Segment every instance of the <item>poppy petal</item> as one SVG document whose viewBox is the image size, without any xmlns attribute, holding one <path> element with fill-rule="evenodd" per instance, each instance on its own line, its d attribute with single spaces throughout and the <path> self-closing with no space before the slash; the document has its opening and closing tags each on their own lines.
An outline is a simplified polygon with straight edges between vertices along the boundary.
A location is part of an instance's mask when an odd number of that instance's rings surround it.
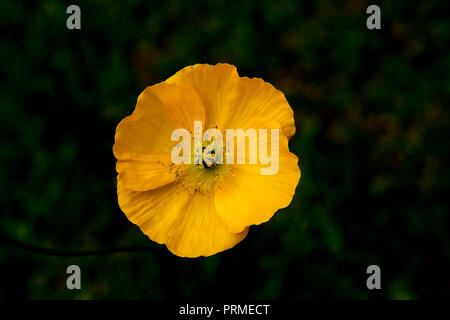
<svg viewBox="0 0 450 320">
<path fill-rule="evenodd" d="M 275 88 L 269 83 L 257 78 L 240 77 L 239 82 L 236 101 L 229 108 L 229 113 L 225 128 L 263 128 L 264 126 L 256 126 L 255 121 L 260 121 L 261 118 L 271 121 L 276 121 L 280 124 L 283 134 L 289 139 L 294 135 L 295 131 L 294 114 L 292 109 L 286 99 L 283 93 Z"/>
<path fill-rule="evenodd" d="M 223 129 L 230 107 L 233 103 L 236 97 L 238 87 L 239 77 L 235 66 L 227 64 L 207 65 L 209 64 L 198 64 L 184 68 L 165 81 L 168 83 L 177 83 L 190 84 L 196 89 L 200 96 L 206 111 L 206 118 L 205 129 L 216 127 Z"/>
<path fill-rule="evenodd" d="M 169 155 L 173 147 L 177 142 L 171 141 L 172 132 L 176 129 L 183 128 L 190 129 L 193 133 L 194 120 L 204 120 L 205 116 L 205 112 L 201 101 L 198 94 L 190 85 L 182 84 L 169 84 L 164 82 L 153 86 L 147 87 L 139 97 L 134 112 L 120 122 L 116 130 L 115 143 L 113 149 L 114 154 L 118 160 L 132 159 L 139 160 L 146 160 L 148 155 Z"/>
<path fill-rule="evenodd" d="M 231 248 L 244 239 L 248 232 L 248 227 L 238 233 L 231 233 L 216 213 L 214 207 L 214 199 L 197 193 L 191 194 L 180 190 L 179 184 L 173 183 L 157 189 L 144 192 L 131 191 L 125 187 L 123 176 L 119 174 L 118 181 L 118 193 L 119 205 L 130 221 L 138 225 L 145 234 L 152 240 L 161 244 L 164 243 L 171 252 L 182 257 L 188 257 L 209 256 L 227 249 Z"/>
<path fill-rule="evenodd" d="M 193 132 L 194 120 L 203 120 L 205 116 L 203 107 L 199 97 L 195 90 L 190 85 L 161 83 L 154 86 L 147 87 L 139 97 L 135 111 L 120 122 L 117 128 L 113 150 L 118 161 L 116 166 L 118 173 L 127 172 L 126 179 L 127 187 L 138 192 L 157 188 L 175 180 L 179 169 L 175 170 L 171 158 L 171 150 L 179 141 L 171 141 L 172 132 L 176 129 L 185 128 Z"/>
<path fill-rule="evenodd" d="M 298 158 L 287 149 L 287 138 L 283 136 L 280 139 L 279 168 L 277 173 L 272 175 L 261 175 L 260 169 L 265 166 L 258 164 L 232 165 L 231 173 L 216 190 L 215 197 L 215 205 L 217 213 L 228 227 L 231 232 L 240 232 L 247 226 L 260 224 L 269 220 L 275 213 L 279 209 L 288 206 L 292 200 L 297 185 L 300 178 L 300 170 L 298 166 Z"/>
</svg>

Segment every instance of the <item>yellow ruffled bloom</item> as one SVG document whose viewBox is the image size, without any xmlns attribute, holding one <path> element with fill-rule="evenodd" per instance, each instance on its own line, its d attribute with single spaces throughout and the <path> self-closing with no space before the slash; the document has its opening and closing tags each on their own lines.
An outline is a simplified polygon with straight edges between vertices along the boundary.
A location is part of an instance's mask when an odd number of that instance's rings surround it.
<svg viewBox="0 0 450 320">
<path fill-rule="evenodd" d="M 288 142 L 295 132 L 293 111 L 282 93 L 270 84 L 258 78 L 239 77 L 235 67 L 228 64 L 207 65 L 198 64 L 183 69 L 165 81 L 146 88 L 138 98 L 134 112 L 120 122 L 117 126 L 113 150 L 117 161 L 117 188 L 119 205 L 130 221 L 139 226 L 150 239 L 166 246 L 175 255 L 183 257 L 209 256 L 233 247 L 248 235 L 249 225 L 256 225 L 268 221 L 278 209 L 288 206 L 292 199 L 300 177 L 297 157 L 289 151 Z M 171 152 L 176 142 L 171 141 L 171 134 L 175 129 L 185 128 L 193 133 L 194 121 L 202 121 L 204 129 L 215 128 L 222 130 L 240 128 L 244 130 L 251 128 L 279 128 L 279 171 L 272 175 L 261 175 L 262 164 L 218 164 L 213 167 L 195 164 L 174 164 L 171 158 Z"/>
</svg>

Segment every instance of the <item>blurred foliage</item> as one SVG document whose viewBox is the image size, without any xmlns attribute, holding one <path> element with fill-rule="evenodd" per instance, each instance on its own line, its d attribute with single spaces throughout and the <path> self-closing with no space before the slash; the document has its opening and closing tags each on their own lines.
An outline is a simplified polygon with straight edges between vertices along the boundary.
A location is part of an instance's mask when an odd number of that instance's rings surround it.
<svg viewBox="0 0 450 320">
<path fill-rule="evenodd" d="M 449 159 L 450 37 L 449 5 L 447 1 L 381 1 L 382 29 L 370 31 L 365 26 L 369 1 L 312 1 L 278 0 L 229 2 L 225 1 L 115 1 L 97 0 L 73 2 L 81 6 L 82 30 L 66 29 L 66 7 L 71 3 L 58 0 L 33 1 L 0 1 L 0 181 L 1 231 L 28 244 L 77 250 L 151 244 L 145 235 L 128 221 L 117 205 L 115 161 L 112 152 L 115 128 L 121 119 L 132 112 L 138 95 L 146 86 L 158 83 L 190 64 L 226 62 L 236 65 L 241 75 L 263 78 L 284 92 L 295 112 L 297 131 L 289 146 L 299 157 L 302 177 L 292 204 L 275 215 L 271 222 L 252 228 L 247 238 L 235 248 L 209 258 L 179 259 L 162 247 L 150 253 L 127 253 L 95 257 L 63 258 L 42 256 L 0 244 L 1 298 L 62 299 L 208 298 L 307 299 L 311 298 L 398 299 L 450 297 L 449 194 L 450 171 L 446 167 Z M 65 286 L 67 265 L 78 264 L 82 270 L 82 291 L 68 291 Z M 366 268 L 375 263 L 382 269 L 382 290 L 375 292 L 366 289 Z"/>
</svg>

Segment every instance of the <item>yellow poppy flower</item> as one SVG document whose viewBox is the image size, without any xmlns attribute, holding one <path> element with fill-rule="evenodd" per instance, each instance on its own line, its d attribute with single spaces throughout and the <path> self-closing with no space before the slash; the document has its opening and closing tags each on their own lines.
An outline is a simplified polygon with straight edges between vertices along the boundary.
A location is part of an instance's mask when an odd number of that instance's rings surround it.
<svg viewBox="0 0 450 320">
<path fill-rule="evenodd" d="M 228 64 L 207 65 L 199 64 L 182 69 L 165 81 L 146 88 L 138 98 L 134 112 L 120 122 L 117 126 L 113 151 L 117 161 L 118 182 L 117 187 L 119 205 L 130 221 L 139 226 L 150 239 L 166 246 L 174 254 L 183 257 L 209 256 L 233 247 L 247 236 L 249 226 L 267 222 L 278 209 L 288 206 L 291 201 L 300 177 L 297 157 L 289 151 L 288 141 L 295 132 L 293 112 L 282 92 L 260 79 L 239 76 L 235 67 Z M 246 144 L 245 163 L 187 163 L 175 164 L 171 156 L 173 148 L 179 142 L 171 140 L 173 131 L 183 127 L 193 134 L 196 121 L 203 123 L 203 130 L 214 127 L 223 132 L 227 129 L 258 129 L 279 129 L 278 171 L 274 174 L 268 175 L 261 174 L 261 169 L 268 166 L 260 162 L 249 164 L 250 147 Z M 275 138 L 271 136 L 266 140 L 266 147 L 269 151 Z M 260 143 L 255 149 L 263 148 Z"/>
</svg>

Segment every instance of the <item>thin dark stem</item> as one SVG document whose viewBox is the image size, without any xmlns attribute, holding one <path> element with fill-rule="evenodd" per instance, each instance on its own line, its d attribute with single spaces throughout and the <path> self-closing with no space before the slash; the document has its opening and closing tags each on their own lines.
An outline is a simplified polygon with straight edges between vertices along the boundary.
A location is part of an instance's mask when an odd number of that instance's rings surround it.
<svg viewBox="0 0 450 320">
<path fill-rule="evenodd" d="M 19 248 L 33 253 L 51 256 L 66 257 L 76 257 L 91 256 L 113 254 L 117 253 L 136 252 L 151 252 L 158 248 L 157 246 L 140 246 L 118 247 L 114 248 L 93 250 L 77 251 L 58 249 L 41 247 L 21 242 L 4 235 L 5 234 L 0 233 L 0 244 L 3 243 L 8 246 Z"/>
</svg>

